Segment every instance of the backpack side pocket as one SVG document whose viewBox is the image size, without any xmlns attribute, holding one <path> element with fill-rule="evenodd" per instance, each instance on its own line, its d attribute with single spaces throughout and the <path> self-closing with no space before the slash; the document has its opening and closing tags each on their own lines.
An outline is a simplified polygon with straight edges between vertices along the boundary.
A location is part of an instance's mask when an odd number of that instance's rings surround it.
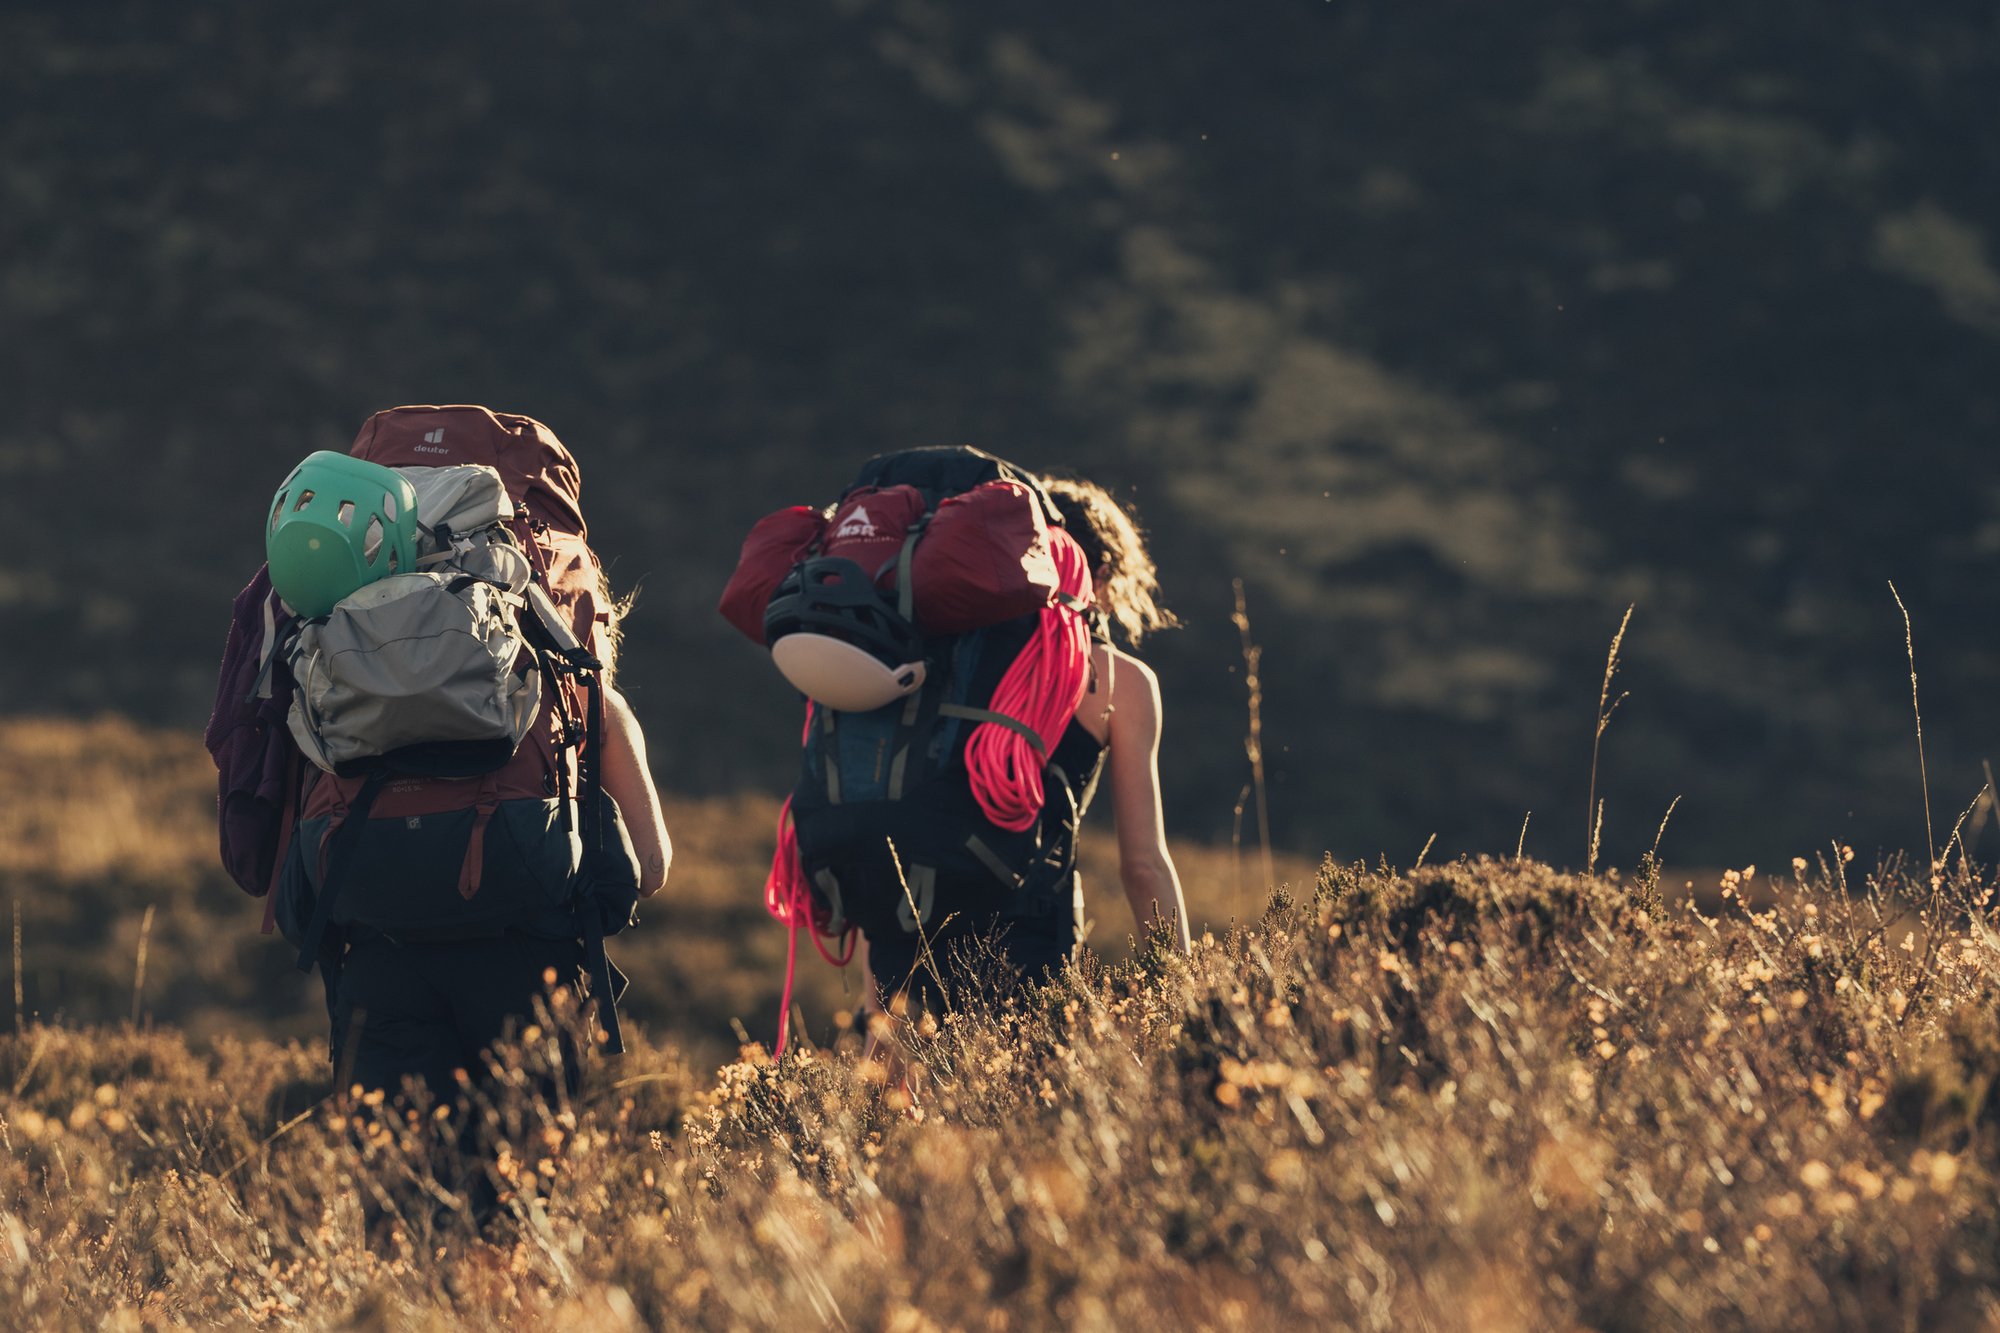
<svg viewBox="0 0 2000 1333">
<path fill-rule="evenodd" d="M 313 861 L 317 858 L 330 821 L 329 816 L 298 820 L 276 883 L 274 917 L 279 934 L 294 947 L 302 946 L 306 929 L 317 904 L 316 887 L 317 875 Z"/>
</svg>

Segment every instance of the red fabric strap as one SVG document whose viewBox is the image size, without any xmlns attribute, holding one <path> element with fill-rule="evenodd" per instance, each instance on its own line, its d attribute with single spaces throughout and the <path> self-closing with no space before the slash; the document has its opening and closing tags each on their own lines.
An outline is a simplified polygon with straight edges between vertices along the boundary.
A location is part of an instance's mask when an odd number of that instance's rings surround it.
<svg viewBox="0 0 2000 1333">
<path fill-rule="evenodd" d="M 483 871 L 483 848 L 485 833 L 498 804 L 493 775 L 489 774 L 482 781 L 475 820 L 469 838 L 458 886 L 462 898 L 471 899 L 479 888 Z"/>
</svg>

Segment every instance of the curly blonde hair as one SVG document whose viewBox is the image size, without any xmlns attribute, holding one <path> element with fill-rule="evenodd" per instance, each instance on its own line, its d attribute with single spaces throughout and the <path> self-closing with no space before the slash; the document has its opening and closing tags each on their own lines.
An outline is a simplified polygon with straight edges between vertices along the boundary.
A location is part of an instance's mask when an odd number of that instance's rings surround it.
<svg viewBox="0 0 2000 1333">
<path fill-rule="evenodd" d="M 1080 478 L 1046 477 L 1041 480 L 1064 519 L 1065 530 L 1080 544 L 1095 574 L 1104 581 L 1100 605 L 1134 647 L 1150 632 L 1179 626 L 1180 621 L 1157 601 L 1160 590 L 1155 566 L 1132 514 L 1101 487 Z"/>
</svg>

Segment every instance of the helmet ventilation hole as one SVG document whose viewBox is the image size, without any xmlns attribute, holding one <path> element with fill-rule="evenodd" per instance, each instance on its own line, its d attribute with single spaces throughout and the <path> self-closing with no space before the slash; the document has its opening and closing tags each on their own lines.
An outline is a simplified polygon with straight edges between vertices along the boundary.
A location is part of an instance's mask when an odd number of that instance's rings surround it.
<svg viewBox="0 0 2000 1333">
<path fill-rule="evenodd" d="M 274 533 L 278 519 L 282 512 L 288 493 L 282 490 L 274 504 L 271 516 L 269 530 Z"/>
<path fill-rule="evenodd" d="M 342 501 L 337 511 L 336 517 L 343 526 L 352 527 L 353 517 L 355 509 L 354 503 L 350 501 Z"/>
<path fill-rule="evenodd" d="M 398 554 L 395 548 L 391 547 L 389 554 L 388 567 L 388 573 L 393 575 L 398 572 L 399 564 Z"/>
<path fill-rule="evenodd" d="M 363 550 L 364 558 L 370 566 L 374 564 L 382 543 L 384 530 L 380 518 L 371 515 L 370 521 L 364 535 Z M 392 547 L 391 556 L 391 566 L 392 572 L 394 567 L 394 552 Z"/>
<path fill-rule="evenodd" d="M 383 511 L 388 520 L 392 522 L 397 521 L 397 505 L 393 494 L 385 493 L 383 499 Z"/>
<path fill-rule="evenodd" d="M 313 499 L 315 494 L 312 490 L 308 489 L 303 491 L 293 507 L 293 512 L 302 511 Z"/>
</svg>

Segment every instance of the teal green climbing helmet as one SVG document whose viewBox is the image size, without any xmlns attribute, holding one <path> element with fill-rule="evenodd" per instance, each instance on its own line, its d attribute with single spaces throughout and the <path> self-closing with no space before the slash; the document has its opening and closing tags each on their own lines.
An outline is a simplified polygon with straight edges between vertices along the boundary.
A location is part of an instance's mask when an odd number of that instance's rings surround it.
<svg viewBox="0 0 2000 1333">
<path fill-rule="evenodd" d="M 310 618 L 327 615 L 341 599 L 387 575 L 415 571 L 418 531 L 415 493 L 409 482 L 390 467 L 329 451 L 316 451 L 300 463 L 277 490 L 267 522 L 267 558 L 272 586 L 299 617 Z"/>
</svg>

